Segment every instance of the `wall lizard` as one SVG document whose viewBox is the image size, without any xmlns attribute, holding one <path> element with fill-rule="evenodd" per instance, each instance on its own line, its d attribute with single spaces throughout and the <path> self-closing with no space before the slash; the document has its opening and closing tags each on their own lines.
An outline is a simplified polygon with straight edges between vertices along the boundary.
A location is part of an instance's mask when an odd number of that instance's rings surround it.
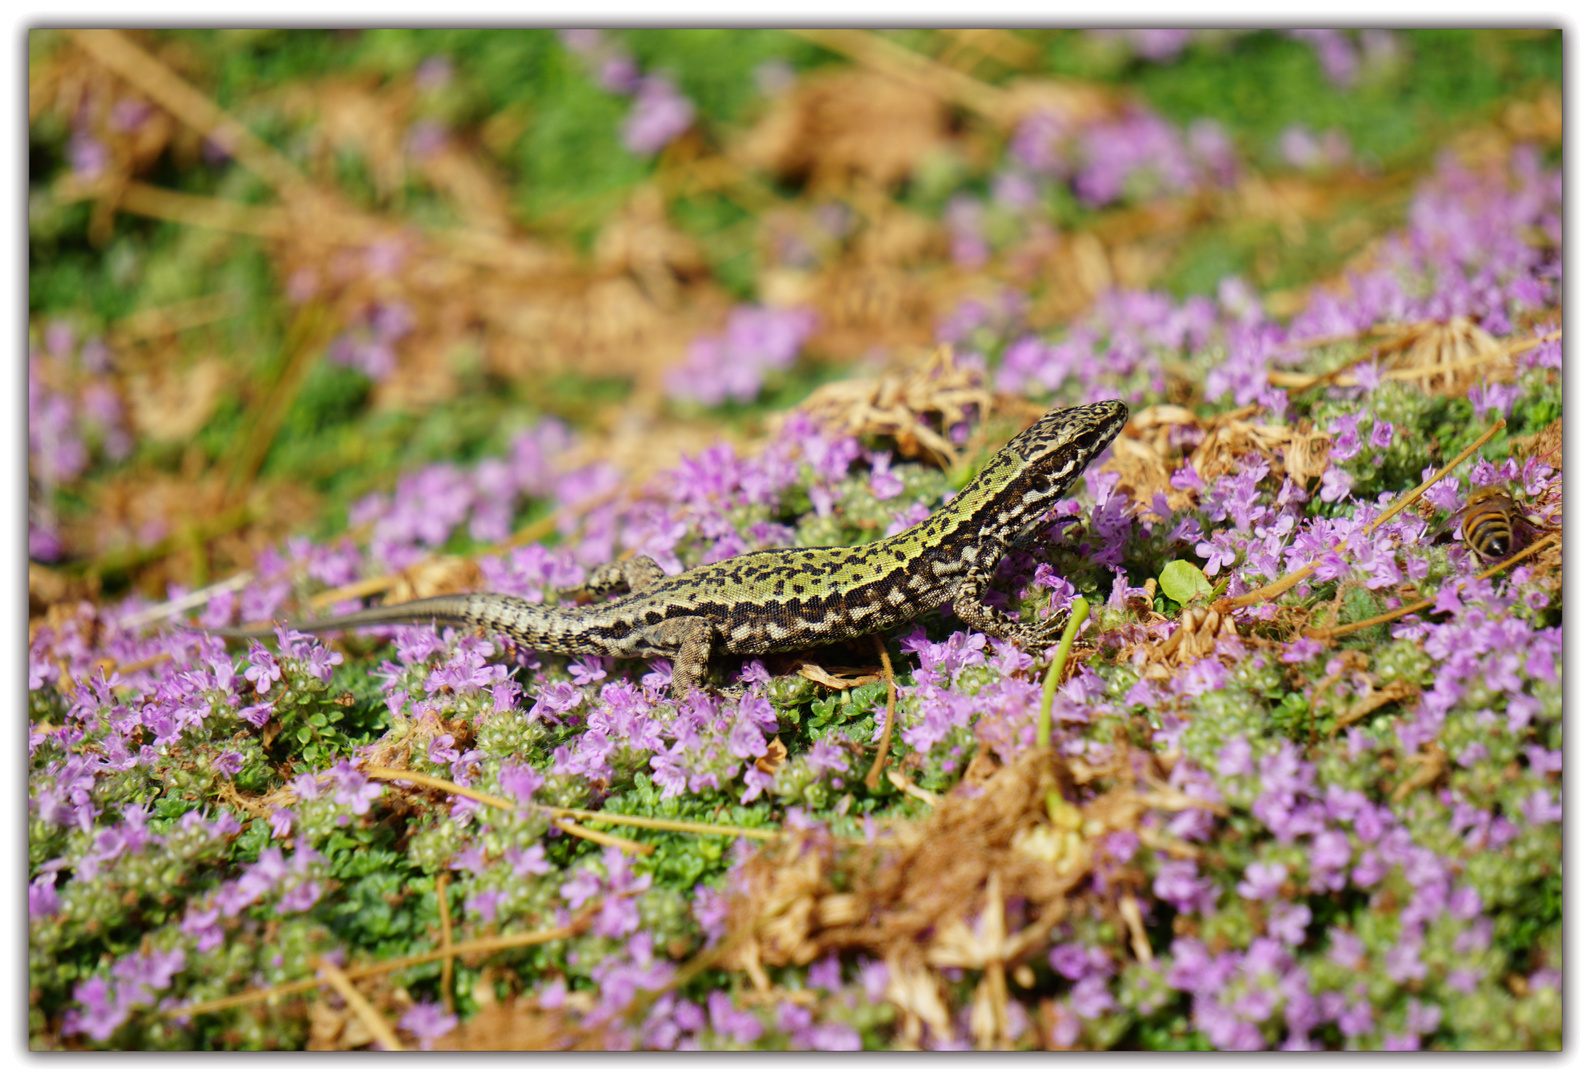
<svg viewBox="0 0 1591 1080">
<path fill-rule="evenodd" d="M 1044 641 L 1049 624 L 1027 633 L 982 602 L 995 570 L 1007 552 L 1035 529 L 1084 468 L 1111 444 L 1125 423 L 1128 407 L 1119 400 L 1051 410 L 1008 443 L 953 500 L 921 523 L 895 536 L 853 547 L 773 550 L 749 553 L 668 576 L 646 555 L 598 568 L 586 584 L 589 591 L 619 593 L 609 600 L 572 608 L 493 593 L 441 595 L 296 625 L 305 633 L 429 621 L 500 633 L 526 648 L 575 655 L 668 657 L 673 663 L 671 694 L 676 700 L 703 683 L 714 652 L 747 655 L 794 651 L 878 632 L 952 602 L 954 613 L 971 628 L 1027 647 Z"/>
</svg>

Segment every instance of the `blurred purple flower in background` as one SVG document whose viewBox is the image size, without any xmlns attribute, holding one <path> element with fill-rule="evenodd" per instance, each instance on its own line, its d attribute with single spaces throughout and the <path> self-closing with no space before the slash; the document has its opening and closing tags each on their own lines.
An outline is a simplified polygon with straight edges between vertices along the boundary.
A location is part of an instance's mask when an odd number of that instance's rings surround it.
<svg viewBox="0 0 1591 1080">
<path fill-rule="evenodd" d="M 1013 170 L 997 178 L 996 198 L 1011 190 L 1011 174 L 1068 183 L 1084 206 L 1098 208 L 1123 199 L 1138 200 L 1189 192 L 1200 186 L 1230 187 L 1242 174 L 1238 157 L 1222 125 L 1211 119 L 1196 120 L 1183 132 L 1146 107 L 1133 106 L 1121 114 L 1079 122 L 1070 117 L 1042 110 L 1031 113 L 1019 122 L 1007 148 Z"/>
<path fill-rule="evenodd" d="M 442 89 L 450 84 L 454 76 L 454 67 L 450 59 L 441 55 L 433 55 L 421 62 L 415 70 L 414 81 L 417 88 L 423 91 L 433 91 Z"/>
<path fill-rule="evenodd" d="M 1308 170 L 1339 168 L 1349 161 L 1353 152 L 1346 136 L 1340 129 L 1332 129 L 1319 137 L 1301 125 L 1292 125 L 1283 131 L 1278 140 L 1278 150 L 1284 162 L 1296 168 Z"/>
<path fill-rule="evenodd" d="M 1350 87 L 1358 78 L 1361 57 L 1343 31 L 1332 29 L 1294 29 L 1286 31 L 1287 36 L 1304 41 L 1314 50 L 1324 73 L 1330 81 L 1339 87 Z"/>
<path fill-rule="evenodd" d="M 633 107 L 624 124 L 623 140 L 625 147 L 640 156 L 651 156 L 689 129 L 695 114 L 694 104 L 681 94 L 671 79 L 664 75 L 649 75 L 639 79 Z"/>
<path fill-rule="evenodd" d="M 108 166 L 110 161 L 109 151 L 104 144 L 84 132 L 74 132 L 68 141 L 67 154 L 68 160 L 73 171 L 81 180 L 93 180 L 102 174 Z"/>
<path fill-rule="evenodd" d="M 1087 31 L 1090 36 L 1100 40 L 1124 40 L 1134 54 L 1142 58 L 1162 63 L 1168 62 L 1178 56 L 1191 41 L 1194 31 L 1186 28 L 1164 29 L 1095 29 Z"/>
<path fill-rule="evenodd" d="M 730 400 L 746 403 L 755 398 L 768 371 L 789 369 L 799 354 L 802 344 L 817 328 L 817 314 L 807 308 L 774 308 L 742 305 L 731 312 L 723 336 L 698 338 L 689 348 L 685 362 L 668 373 L 664 380 L 670 396 L 714 406 Z"/>
<path fill-rule="evenodd" d="M 961 269 L 972 270 L 980 267 L 988 260 L 989 250 L 983 231 L 984 207 L 980 201 L 968 194 L 957 194 L 950 199 L 944 212 L 945 225 L 950 237 L 950 251 L 952 260 Z"/>
<path fill-rule="evenodd" d="M 633 96 L 633 104 L 621 127 L 621 138 L 625 148 L 637 156 L 650 157 L 690 129 L 696 114 L 695 105 L 679 89 L 673 79 L 664 73 L 643 74 L 635 60 L 621 45 L 597 29 L 559 30 L 559 38 L 564 47 L 584 60 L 592 78 L 609 93 Z"/>
</svg>

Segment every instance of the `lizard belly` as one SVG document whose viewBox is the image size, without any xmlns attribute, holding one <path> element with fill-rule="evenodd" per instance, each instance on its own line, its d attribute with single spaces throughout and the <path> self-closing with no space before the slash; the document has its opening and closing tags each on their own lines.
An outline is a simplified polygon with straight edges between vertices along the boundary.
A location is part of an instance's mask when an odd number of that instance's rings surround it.
<svg viewBox="0 0 1591 1080">
<path fill-rule="evenodd" d="M 715 624 L 725 649 L 735 653 L 787 652 L 837 642 L 885 630 L 928 609 L 920 597 L 903 590 L 900 585 L 886 578 L 860 585 L 831 589 L 803 590 L 804 595 L 767 596 L 731 604 Z"/>
</svg>

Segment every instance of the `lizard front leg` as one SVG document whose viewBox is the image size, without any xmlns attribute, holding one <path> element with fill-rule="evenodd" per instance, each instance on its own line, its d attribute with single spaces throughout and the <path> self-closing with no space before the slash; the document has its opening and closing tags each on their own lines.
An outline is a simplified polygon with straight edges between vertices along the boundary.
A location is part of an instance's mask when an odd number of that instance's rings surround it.
<svg viewBox="0 0 1591 1080">
<path fill-rule="evenodd" d="M 984 604 L 982 598 L 990 587 L 994 572 L 1005 552 L 985 548 L 979 555 L 957 587 L 952 604 L 954 614 L 974 630 L 989 636 L 1005 639 L 1023 650 L 1029 646 L 1029 639 L 1019 624 L 1006 614 L 999 612 Z"/>
<path fill-rule="evenodd" d="M 716 632 L 708 618 L 697 616 L 685 616 L 665 620 L 649 628 L 646 633 L 647 641 L 671 658 L 673 666 L 670 696 L 677 701 L 683 701 L 691 689 L 703 686 Z"/>
</svg>

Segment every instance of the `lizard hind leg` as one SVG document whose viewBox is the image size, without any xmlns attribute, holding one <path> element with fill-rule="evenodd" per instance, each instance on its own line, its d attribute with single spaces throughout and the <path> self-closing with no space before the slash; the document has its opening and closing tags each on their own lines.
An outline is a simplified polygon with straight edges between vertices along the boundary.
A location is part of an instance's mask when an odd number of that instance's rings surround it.
<svg viewBox="0 0 1591 1080">
<path fill-rule="evenodd" d="M 645 555 L 639 555 L 622 561 L 607 563 L 594 568 L 581 588 L 592 593 L 609 593 L 625 591 L 635 594 L 651 588 L 667 576 L 654 559 Z"/>
<path fill-rule="evenodd" d="M 672 659 L 673 668 L 670 695 L 675 701 L 683 701 L 691 689 L 704 685 L 716 631 L 708 619 L 696 615 L 667 619 L 648 628 L 646 632 L 647 642 Z"/>
</svg>

